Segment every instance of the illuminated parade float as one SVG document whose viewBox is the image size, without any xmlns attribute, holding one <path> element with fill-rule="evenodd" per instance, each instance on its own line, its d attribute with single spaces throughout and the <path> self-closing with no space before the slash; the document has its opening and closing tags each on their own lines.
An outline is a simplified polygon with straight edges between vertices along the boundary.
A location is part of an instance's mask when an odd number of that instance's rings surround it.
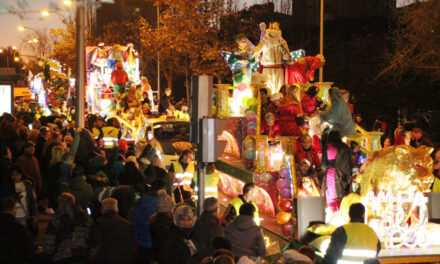
<svg viewBox="0 0 440 264">
<path fill-rule="evenodd" d="M 237 50 L 222 53 L 233 73 L 233 84 L 217 84 L 214 90 L 213 112 L 219 121 L 218 129 L 219 139 L 227 142 L 224 152 L 216 163 L 216 167 L 220 174 L 219 187 L 219 200 L 225 208 L 231 199 L 239 195 L 246 181 L 258 184 L 258 197 L 255 202 L 260 212 L 259 224 L 264 228 L 268 251 L 267 255 L 277 255 L 287 243 L 297 240 L 303 241 L 310 232 L 317 238 L 308 243 L 318 249 L 318 254 L 323 256 L 329 244 L 331 234 L 337 227 L 349 222 L 348 209 L 352 203 L 361 202 L 367 207 L 366 221 L 377 233 L 382 243 L 381 263 L 400 263 L 416 261 L 439 261 L 439 239 L 440 229 L 439 225 L 428 222 L 428 194 L 433 181 L 431 149 L 423 148 L 416 149 L 406 145 L 382 148 L 380 142 L 381 132 L 368 132 L 353 123 L 352 116 L 345 113 L 349 107 L 342 91 L 332 87 L 332 83 L 312 83 L 315 70 L 323 66 L 325 61 L 321 55 L 305 56 L 305 50 L 289 51 L 277 23 L 271 23 L 268 28 L 262 22 L 260 42 L 256 47 L 247 38 L 240 36 L 237 40 Z M 319 142 L 327 126 L 340 131 L 346 144 L 357 145 L 359 153 L 360 173 L 354 178 L 350 193 L 342 199 L 339 210 L 330 210 L 315 178 L 297 175 L 301 168 L 300 160 L 295 165 L 295 157 L 301 147 L 300 138 L 308 133 L 313 142 L 313 148 L 321 149 Z M 318 224 L 309 227 L 311 220 Z"/>
</svg>

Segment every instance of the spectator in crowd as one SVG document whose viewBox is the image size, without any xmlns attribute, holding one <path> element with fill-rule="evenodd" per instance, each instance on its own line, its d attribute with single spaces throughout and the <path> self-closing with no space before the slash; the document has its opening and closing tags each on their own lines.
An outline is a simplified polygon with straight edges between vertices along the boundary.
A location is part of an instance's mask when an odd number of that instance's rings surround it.
<svg viewBox="0 0 440 264">
<path fill-rule="evenodd" d="M 182 204 L 175 209 L 174 218 L 174 225 L 172 225 L 170 234 L 169 243 L 169 252 L 173 252 L 170 257 L 170 263 L 180 264 L 181 263 L 190 263 L 192 257 L 197 253 L 197 249 L 194 242 L 192 240 L 192 234 L 193 228 L 195 221 L 192 208 L 186 204 Z"/>
<path fill-rule="evenodd" d="M 7 181 L 12 164 L 12 154 L 10 150 L 5 144 L 1 144 L 0 147 L 0 171 L 2 172 L 0 178 L 0 186 L 4 184 Z"/>
<path fill-rule="evenodd" d="M 0 200 L 1 209 L 0 210 L 0 263 L 9 263 L 20 264 L 29 263 L 32 261 L 33 253 L 33 249 L 32 240 L 26 228 L 16 220 L 15 216 L 16 212 L 16 199 L 12 197 L 6 197 Z"/>
<path fill-rule="evenodd" d="M 125 165 L 123 170 L 118 177 L 120 186 L 121 185 L 129 185 L 134 187 L 137 192 L 142 193 L 144 192 L 144 187 L 145 179 L 143 174 L 138 168 L 138 166 L 134 156 L 131 156 L 135 159 L 127 161 Z"/>
<path fill-rule="evenodd" d="M 93 189 L 91 185 L 86 182 L 84 174 L 84 169 L 80 166 L 75 166 L 72 172 L 72 176 L 67 183 L 63 183 L 61 187 L 61 192 L 68 192 L 74 195 L 76 203 L 74 203 L 82 209 L 82 210 L 86 211 L 90 201 L 93 195 Z"/>
<path fill-rule="evenodd" d="M 138 250 L 137 255 L 138 260 L 137 263 L 149 263 L 154 260 L 154 255 L 152 239 L 149 227 L 148 222 L 150 218 L 157 210 L 157 204 L 159 191 L 163 196 L 163 192 L 165 188 L 165 183 L 157 178 L 151 183 L 151 187 L 148 194 L 141 198 L 137 200 L 136 206 L 133 213 L 133 219 L 132 221 L 134 229 L 134 237 L 138 246 Z"/>
<path fill-rule="evenodd" d="M 193 240 L 197 248 L 197 256 L 199 260 L 200 260 L 213 254 L 214 251 L 213 242 L 216 237 L 224 237 L 223 228 L 220 224 L 219 220 L 217 216 L 219 207 L 218 199 L 215 197 L 210 197 L 205 199 L 203 206 L 204 210 L 202 214 L 195 224 L 193 232 Z"/>
<path fill-rule="evenodd" d="M 166 170 L 161 167 L 162 165 L 161 160 L 155 149 L 153 148 L 148 155 L 148 156 L 152 156 L 150 165 L 148 165 L 144 171 L 144 175 L 146 176 L 146 180 L 147 184 L 151 183 L 155 180 L 158 179 L 164 182 L 165 184 L 165 189 L 170 196 L 171 194 L 172 184 L 172 180 L 168 174 Z"/>
<path fill-rule="evenodd" d="M 223 225 L 226 226 L 226 224 L 232 221 L 235 217 L 235 216 L 239 215 L 239 210 L 242 205 L 246 203 L 250 203 L 254 205 L 255 208 L 254 213 L 254 219 L 257 221 L 256 224 L 259 225 L 259 214 L 257 205 L 253 202 L 256 197 L 258 191 L 257 186 L 255 183 L 246 183 L 243 188 L 243 194 L 231 200 L 223 216 Z"/>
<path fill-rule="evenodd" d="M 49 128 L 46 126 L 44 126 L 40 128 L 40 134 L 37 139 L 35 147 L 35 155 L 39 162 L 40 168 L 41 169 L 43 170 L 45 168 L 43 163 L 44 161 L 44 151 L 46 143 L 51 136 L 51 132 Z"/>
<path fill-rule="evenodd" d="M 102 201 L 102 217 L 97 220 L 97 225 L 101 238 L 101 243 L 100 243 L 98 259 L 97 263 L 102 264 L 128 264 L 135 263 L 135 245 L 133 235 L 133 227 L 131 223 L 118 215 L 118 207 L 117 200 L 112 198 L 107 198 Z"/>
<path fill-rule="evenodd" d="M 75 203 L 75 195 L 65 192 L 58 197 L 58 207 L 55 213 L 49 223 L 44 237 L 43 248 L 45 254 L 50 262 L 55 263 L 71 263 L 84 264 L 89 263 L 95 256 L 97 252 L 99 244 L 98 233 L 91 217 L 88 216 L 86 212 L 79 208 Z"/>
<path fill-rule="evenodd" d="M 156 261 L 160 264 L 166 264 L 170 263 L 170 250 L 171 228 L 173 225 L 173 212 L 175 204 L 174 201 L 165 191 L 162 190 L 158 192 L 157 205 L 157 212 L 150 217 L 149 224 L 149 228 L 151 235 L 153 248 L 155 253 L 155 257 Z"/>
<path fill-rule="evenodd" d="M 332 234 L 331 241 L 324 258 L 323 263 L 336 263 L 341 260 L 352 261 L 361 263 L 365 260 L 377 257 L 381 247 L 380 241 L 377 235 L 373 229 L 364 223 L 365 207 L 360 203 L 356 203 L 351 205 L 349 209 L 350 223 L 337 228 Z"/>
<path fill-rule="evenodd" d="M 239 215 L 230 223 L 226 226 L 225 231 L 225 237 L 231 242 L 232 251 L 235 255 L 239 257 L 243 256 L 247 256 L 253 260 L 259 259 L 259 257 L 264 255 L 266 250 L 262 230 L 256 224 L 253 219 L 255 209 L 254 205 L 249 203 L 245 203 L 240 207 L 239 211 Z"/>
<path fill-rule="evenodd" d="M 23 144 L 22 149 L 23 147 L 23 154 L 16 160 L 15 164 L 21 167 L 27 178 L 31 180 L 37 191 L 40 191 L 42 187 L 42 180 L 38 161 L 36 157 L 34 155 L 35 150 L 35 146 L 32 142 L 28 141 L 27 142 Z"/>
<path fill-rule="evenodd" d="M 23 171 L 21 167 L 17 166 L 13 166 L 10 173 L 10 177 L 8 181 L 2 186 L 1 191 L 1 197 L 14 197 L 17 201 L 15 211 L 15 216 L 18 222 L 27 228 L 28 221 L 35 217 L 36 213 L 36 195 L 33 187 L 31 182 L 27 180 Z"/>
</svg>

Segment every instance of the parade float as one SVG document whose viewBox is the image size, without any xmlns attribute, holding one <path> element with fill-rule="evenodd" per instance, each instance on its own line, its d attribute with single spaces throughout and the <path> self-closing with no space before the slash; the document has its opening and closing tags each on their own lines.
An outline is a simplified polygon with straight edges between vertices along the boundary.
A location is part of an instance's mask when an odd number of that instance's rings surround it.
<svg viewBox="0 0 440 264">
<path fill-rule="evenodd" d="M 88 108 L 90 113 L 110 113 L 115 107 L 114 103 L 120 95 L 114 92 L 114 85 L 111 81 L 112 72 L 116 69 L 116 64 L 120 61 L 123 65 L 123 70 L 127 73 L 129 81 L 134 84 L 140 84 L 139 57 L 137 51 L 133 49 L 133 44 L 130 43 L 125 46 L 117 44 L 110 46 L 106 46 L 102 43 L 100 43 L 96 46 L 90 46 L 86 47 L 86 55 L 87 83 L 86 92 Z"/>
<path fill-rule="evenodd" d="M 265 88 L 270 96 L 278 93 L 283 85 L 294 85 L 297 98 L 303 99 L 309 87 L 314 86 L 318 88 L 316 100 L 330 108 L 332 103 L 329 94 L 332 83 L 312 83 L 315 70 L 324 65 L 324 58 L 320 55 L 307 57 L 304 50 L 289 52 L 278 25 L 272 22 L 266 30 L 265 24 L 260 25 L 261 32 L 260 43 L 255 46 L 246 38 L 242 36 L 238 37 L 236 50 L 222 53 L 233 73 L 233 84 L 217 84 L 213 96 L 213 113 L 219 120 L 219 139 L 228 142 L 222 155 L 215 164 L 220 175 L 219 186 L 219 200 L 224 207 L 231 199 L 239 195 L 246 181 L 258 184 L 258 197 L 255 202 L 260 210 L 260 223 L 264 230 L 269 255 L 278 253 L 285 244 L 301 238 L 301 231 L 298 226 L 298 218 L 297 205 L 298 199 L 322 196 L 317 187 L 312 184 L 298 184 L 294 157 L 297 146 L 298 135 L 272 135 L 274 128 L 270 117 L 264 116 L 262 112 L 263 103 L 260 89 Z M 421 248 L 439 243 L 428 238 L 427 234 L 439 228 L 427 222 L 427 201 L 426 194 L 433 179 L 431 173 L 432 161 L 429 155 L 430 151 L 425 149 L 416 149 L 406 146 L 391 147 L 382 150 L 380 142 L 381 132 L 368 132 L 357 125 L 355 131 L 343 138 L 347 143 L 351 141 L 356 142 L 364 156 L 362 172 L 356 179 L 356 187 L 360 187 L 360 195 L 352 194 L 343 200 L 340 211 L 335 214 L 327 214 L 325 218 L 327 224 L 318 229 L 322 231 L 313 245 L 324 255 L 332 231 L 337 227 L 348 222 L 348 207 L 355 202 L 361 202 L 368 208 L 367 221 L 375 230 L 383 243 L 383 248 L 390 249 L 406 247 Z M 322 122 L 314 110 L 303 114 L 309 127 L 308 133 L 313 137 L 319 135 L 323 127 Z"/>
<path fill-rule="evenodd" d="M 53 59 L 48 59 L 39 62 L 42 71 L 36 74 L 30 81 L 29 90 L 34 96 L 40 107 L 46 109 L 49 104 L 56 108 L 61 109 L 67 106 L 69 99 L 72 99 L 72 95 L 74 91 L 74 85 L 75 79 L 70 78 L 69 73 L 64 73 L 61 63 Z"/>
</svg>

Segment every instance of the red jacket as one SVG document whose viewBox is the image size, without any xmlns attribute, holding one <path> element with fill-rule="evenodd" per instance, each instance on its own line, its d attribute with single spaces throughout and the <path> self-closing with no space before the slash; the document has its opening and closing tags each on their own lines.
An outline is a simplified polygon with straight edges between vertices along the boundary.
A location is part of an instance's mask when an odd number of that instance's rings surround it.
<svg viewBox="0 0 440 264">
<path fill-rule="evenodd" d="M 320 169 L 321 167 L 321 162 L 318 153 L 315 149 L 311 148 L 310 150 L 304 150 L 301 146 L 299 147 L 298 147 L 296 152 L 295 155 L 295 161 L 298 165 L 302 160 L 306 159 L 309 160 L 312 165 L 316 169 Z"/>
<path fill-rule="evenodd" d="M 117 69 L 113 71 L 111 77 L 111 82 L 114 84 L 121 84 L 125 85 L 128 81 L 128 76 L 126 72 L 122 69 Z"/>
</svg>

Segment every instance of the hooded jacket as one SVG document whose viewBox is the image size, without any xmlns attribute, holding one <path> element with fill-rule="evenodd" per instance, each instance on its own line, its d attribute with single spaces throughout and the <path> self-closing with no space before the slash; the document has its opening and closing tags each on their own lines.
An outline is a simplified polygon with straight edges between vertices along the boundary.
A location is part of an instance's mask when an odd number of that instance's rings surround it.
<svg viewBox="0 0 440 264">
<path fill-rule="evenodd" d="M 225 236 L 228 241 L 230 241 L 232 250 L 236 256 L 240 257 L 243 256 L 256 257 L 264 255 L 266 250 L 265 247 L 264 238 L 261 229 L 256 225 L 251 216 L 243 215 L 238 215 L 225 229 Z"/>
</svg>

